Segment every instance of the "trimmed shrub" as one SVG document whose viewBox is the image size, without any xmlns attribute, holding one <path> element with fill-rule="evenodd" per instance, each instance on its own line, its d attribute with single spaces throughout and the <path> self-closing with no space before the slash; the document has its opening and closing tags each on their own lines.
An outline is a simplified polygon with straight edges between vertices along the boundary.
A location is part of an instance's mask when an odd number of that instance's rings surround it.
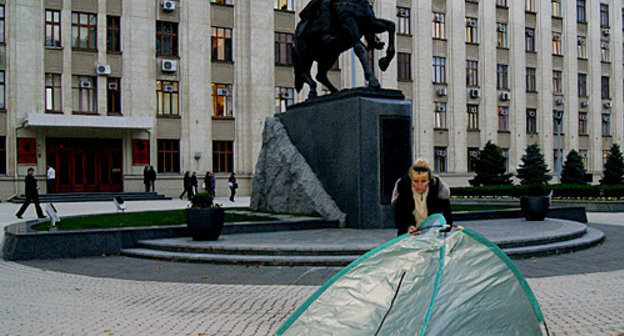
<svg viewBox="0 0 624 336">
<path fill-rule="evenodd" d="M 486 185 L 511 185 L 512 183 L 511 178 L 512 174 L 506 172 L 506 159 L 503 155 L 499 147 L 490 141 L 488 141 L 484 148 L 480 151 L 475 163 L 475 168 L 476 176 L 468 182 L 473 186 Z"/>
</svg>

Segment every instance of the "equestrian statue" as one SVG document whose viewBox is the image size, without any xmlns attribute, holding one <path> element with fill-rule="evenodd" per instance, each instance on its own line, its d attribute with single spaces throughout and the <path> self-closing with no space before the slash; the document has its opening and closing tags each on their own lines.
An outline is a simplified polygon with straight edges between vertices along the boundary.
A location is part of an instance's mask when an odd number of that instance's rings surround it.
<svg viewBox="0 0 624 336">
<path fill-rule="evenodd" d="M 383 49 L 384 43 L 379 40 L 376 35 L 388 31 L 389 41 L 385 56 L 379 60 L 379 66 L 382 71 L 386 70 L 395 54 L 395 25 L 392 21 L 376 18 L 371 5 L 368 0 L 311 0 L 300 14 L 301 21 L 296 26 L 293 57 L 295 72 L 295 87 L 298 93 L 303 88 L 303 84 L 307 83 L 310 89 L 308 98 L 317 97 L 317 84 L 312 78 L 310 72 L 313 62 L 317 62 L 317 73 L 315 78 L 333 93 L 338 92 L 337 88 L 331 83 L 327 76 L 328 72 L 338 59 L 340 54 L 352 48 L 360 62 L 364 72 L 369 88 L 380 88 L 380 84 L 373 71 L 366 60 L 366 50 Z M 366 46 L 362 41 L 362 36 L 366 42 Z"/>
</svg>

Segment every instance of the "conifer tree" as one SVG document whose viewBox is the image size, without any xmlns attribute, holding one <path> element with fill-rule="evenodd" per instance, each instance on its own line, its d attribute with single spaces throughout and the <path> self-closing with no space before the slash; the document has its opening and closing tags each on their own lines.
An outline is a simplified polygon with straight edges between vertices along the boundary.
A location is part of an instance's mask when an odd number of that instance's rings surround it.
<svg viewBox="0 0 624 336">
<path fill-rule="evenodd" d="M 499 147 L 490 141 L 489 140 L 482 150 L 480 150 L 475 163 L 475 168 L 476 176 L 468 182 L 473 186 L 490 185 L 511 185 L 512 183 L 511 178 L 512 174 L 506 172 L 506 159 L 503 155 Z"/>
<path fill-rule="evenodd" d="M 586 170 L 582 161 L 581 157 L 575 150 L 571 150 L 567 156 L 562 169 L 561 184 L 586 184 L 585 179 Z"/>
<path fill-rule="evenodd" d="M 601 184 L 606 185 L 616 185 L 622 183 L 622 175 L 624 175 L 624 163 L 621 150 L 618 144 L 613 144 L 610 149 L 604 166 L 603 177 L 600 182 Z"/>
<path fill-rule="evenodd" d="M 538 145 L 536 144 L 527 146 L 525 154 L 521 158 L 522 162 L 517 171 L 517 177 L 521 180 L 521 184 L 526 185 L 544 184 L 552 179 L 552 175 L 548 174 L 549 170 L 545 162 L 543 154 L 542 154 Z"/>
</svg>

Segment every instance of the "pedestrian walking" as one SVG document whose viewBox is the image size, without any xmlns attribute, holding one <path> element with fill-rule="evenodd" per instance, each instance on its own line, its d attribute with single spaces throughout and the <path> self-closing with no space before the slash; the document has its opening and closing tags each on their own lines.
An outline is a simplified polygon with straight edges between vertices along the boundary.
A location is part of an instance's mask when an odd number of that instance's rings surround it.
<svg viewBox="0 0 624 336">
<path fill-rule="evenodd" d="M 450 201 L 450 187 L 439 177 L 433 175 L 428 163 L 425 159 L 417 159 L 410 168 L 408 172 L 396 182 L 392 196 L 392 201 L 395 211 L 395 225 L 398 231 L 398 236 L 408 232 L 413 235 L 419 234 L 419 225 L 423 222 L 426 217 L 435 213 L 440 213 L 444 216 L 447 223 L 452 226 L 452 219 Z M 449 226 L 446 230 L 450 230 Z"/>
<path fill-rule="evenodd" d="M 229 199 L 231 202 L 235 202 L 234 198 L 236 193 L 236 188 L 237 190 L 238 186 L 234 171 L 232 172 L 228 180 L 228 185 L 230 189 L 231 194 Z"/>
<path fill-rule="evenodd" d="M 55 169 L 51 166 L 48 165 L 48 169 L 46 175 L 47 189 L 47 193 L 52 193 L 56 192 L 56 186 Z"/>
<path fill-rule="evenodd" d="M 210 192 L 213 197 L 217 196 L 216 195 L 216 181 L 215 177 L 214 172 L 212 172 L 210 173 L 211 179 Z"/>
<path fill-rule="evenodd" d="M 190 182 L 191 186 L 189 195 L 189 199 L 191 199 L 197 192 L 198 183 L 197 174 L 194 170 L 190 178 Z"/>
<path fill-rule="evenodd" d="M 15 214 L 17 218 L 22 219 L 22 216 L 28 207 L 31 202 L 34 203 L 36 211 L 38 218 L 45 218 L 45 217 L 39 203 L 39 194 L 38 190 L 37 181 L 34 175 L 34 168 L 28 168 L 27 173 L 25 180 L 25 193 L 26 199 L 24 203 L 20 208 L 18 212 Z"/>
<path fill-rule="evenodd" d="M 184 175 L 183 182 L 183 191 L 179 197 L 181 200 L 186 193 L 189 200 L 190 199 L 191 193 L 189 190 L 191 185 L 190 182 L 190 172 L 188 171 L 186 171 Z"/>
<path fill-rule="evenodd" d="M 146 166 L 144 167 L 143 176 L 143 181 L 145 188 L 145 192 L 149 192 L 150 185 L 149 168 L 150 167 Z"/>
<path fill-rule="evenodd" d="M 203 182 L 203 187 L 206 192 L 211 193 L 211 189 L 212 183 L 211 178 L 212 180 L 211 172 L 209 171 L 207 171 Z"/>
<path fill-rule="evenodd" d="M 149 169 L 148 173 L 151 190 L 153 192 L 155 192 L 155 182 L 157 178 L 157 174 L 153 166 L 150 166 Z"/>
</svg>

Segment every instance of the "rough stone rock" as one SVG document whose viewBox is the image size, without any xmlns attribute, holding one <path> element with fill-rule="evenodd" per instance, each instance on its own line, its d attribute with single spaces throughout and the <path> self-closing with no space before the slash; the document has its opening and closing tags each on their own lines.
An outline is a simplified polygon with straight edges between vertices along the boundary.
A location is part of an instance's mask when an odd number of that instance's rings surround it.
<svg viewBox="0 0 624 336">
<path fill-rule="evenodd" d="M 267 118 L 264 126 L 262 147 L 256 167 L 252 185 L 251 208 L 258 211 L 265 211 L 304 214 L 317 214 L 332 220 L 338 220 L 343 227 L 346 216 L 335 203 L 331 196 L 327 193 L 322 184 L 304 158 L 293 144 L 281 122 L 276 118 Z"/>
</svg>

